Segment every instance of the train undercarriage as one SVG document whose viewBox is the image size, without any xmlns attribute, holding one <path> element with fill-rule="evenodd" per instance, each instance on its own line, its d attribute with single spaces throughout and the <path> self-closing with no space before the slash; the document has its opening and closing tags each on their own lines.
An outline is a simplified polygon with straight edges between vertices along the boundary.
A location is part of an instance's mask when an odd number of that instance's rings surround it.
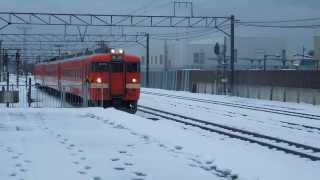
<svg viewBox="0 0 320 180">
<path fill-rule="evenodd" d="M 75 107 L 101 107 L 106 108 L 113 107 L 120 110 L 133 114 L 136 113 L 137 109 L 137 101 L 125 101 L 120 97 L 113 97 L 111 100 L 97 101 L 88 100 L 86 104 L 85 99 L 80 96 L 79 96 L 69 93 L 65 93 L 61 94 L 61 92 L 53 88 L 48 87 L 46 86 L 42 86 L 39 84 L 37 84 L 37 88 L 38 88 L 43 91 L 52 96 L 54 96 L 61 101 L 65 101 L 69 103 L 71 105 Z"/>
</svg>

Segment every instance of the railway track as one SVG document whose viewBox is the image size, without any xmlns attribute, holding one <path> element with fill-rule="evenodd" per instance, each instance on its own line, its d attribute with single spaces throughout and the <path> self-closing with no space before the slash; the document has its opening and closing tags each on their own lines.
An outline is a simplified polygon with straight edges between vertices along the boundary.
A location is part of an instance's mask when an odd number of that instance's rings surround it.
<svg viewBox="0 0 320 180">
<path fill-rule="evenodd" d="M 177 99 L 188 100 L 196 102 L 201 102 L 206 103 L 219 105 L 233 107 L 237 108 L 246 109 L 271 113 L 284 115 L 296 117 L 309 119 L 316 120 L 320 120 L 320 115 L 311 114 L 298 112 L 283 110 L 275 109 L 271 108 L 261 107 L 243 104 L 226 102 L 220 101 L 203 99 L 197 98 L 187 97 L 175 95 L 166 94 L 162 93 L 157 93 L 145 91 L 141 91 L 141 93 L 151 95 L 166 97 L 174 98 Z"/>
<path fill-rule="evenodd" d="M 140 105 L 138 108 L 138 111 L 158 117 L 173 121 L 187 125 L 197 127 L 202 129 L 208 131 L 228 136 L 228 137 L 237 139 L 249 142 L 258 144 L 262 146 L 267 147 L 271 149 L 275 149 L 290 154 L 309 159 L 313 161 L 320 161 L 320 156 L 317 156 L 317 153 L 320 154 L 320 148 L 307 145 L 279 138 L 257 133 L 255 132 L 240 129 L 229 126 L 214 123 L 182 115 L 160 110 Z"/>
</svg>

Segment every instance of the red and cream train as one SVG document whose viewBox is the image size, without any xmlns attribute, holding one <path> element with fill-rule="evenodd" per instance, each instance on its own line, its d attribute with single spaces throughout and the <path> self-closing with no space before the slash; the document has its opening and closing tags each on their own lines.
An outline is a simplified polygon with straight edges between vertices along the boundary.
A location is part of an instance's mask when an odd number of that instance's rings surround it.
<svg viewBox="0 0 320 180">
<path fill-rule="evenodd" d="M 49 88 L 58 92 L 62 90 L 69 95 L 73 96 L 82 100 L 82 102 L 85 98 L 90 106 L 101 105 L 105 107 L 114 106 L 127 109 L 130 113 L 135 113 L 137 109 L 137 104 L 140 94 L 140 58 L 137 56 L 127 54 L 126 55 L 122 49 L 112 49 L 108 48 L 102 53 L 96 53 L 85 55 L 68 58 L 59 58 L 47 62 L 43 62 L 35 65 L 34 69 L 34 73 L 37 84 L 41 87 Z"/>
</svg>

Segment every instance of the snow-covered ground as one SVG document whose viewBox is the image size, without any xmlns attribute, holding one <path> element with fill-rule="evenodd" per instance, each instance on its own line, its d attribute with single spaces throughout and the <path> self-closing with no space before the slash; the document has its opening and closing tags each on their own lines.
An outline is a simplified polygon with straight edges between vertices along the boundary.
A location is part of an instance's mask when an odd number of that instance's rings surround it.
<svg viewBox="0 0 320 180">
<path fill-rule="evenodd" d="M 255 144 L 228 137 L 163 119 L 156 121 L 141 117 L 139 112 L 135 115 L 130 114 L 113 109 L 91 108 L 47 108 L 18 108 L 6 108 L 2 105 L 0 109 L 0 179 L 49 180 L 67 180 L 71 179 L 96 180 L 114 179 L 119 180 L 156 180 L 173 179 L 196 180 L 231 179 L 236 176 L 243 180 L 299 180 L 303 179 L 312 180 L 318 180 L 320 176 L 320 162 L 306 159 L 279 151 L 274 150 Z M 320 127 L 319 121 L 236 108 L 151 95 L 142 94 L 139 104 L 178 113 L 197 118 L 278 137 L 314 146 L 320 147 L 320 132 L 316 130 L 307 131 L 302 127 L 292 127 L 284 126 L 283 121 L 312 126 Z M 269 107 L 307 113 L 320 114 L 319 107 L 305 104 L 274 102 L 233 97 L 196 94 L 144 88 L 143 91 L 154 92 L 206 99 L 247 104 L 264 107 Z M 41 97 L 44 107 L 46 102 L 59 101 L 45 94 Z M 23 92 L 20 96 L 26 96 Z"/>
<path fill-rule="evenodd" d="M 63 179 L 153 179 L 184 179 L 188 180 L 201 179 L 225 179 L 219 175 L 230 173 L 238 175 L 240 179 L 271 179 L 275 180 L 292 179 L 318 179 L 319 175 L 320 162 L 315 162 L 280 152 L 270 150 L 255 144 L 244 142 L 179 124 L 166 121 L 153 121 L 112 109 L 91 108 L 69 109 L 60 108 L 54 109 L 43 108 L 17 109 L 7 109 L 1 108 L 0 112 L 2 116 L 0 126 L 0 179 L 50 180 Z"/>
<path fill-rule="evenodd" d="M 139 104 L 146 106 L 180 114 L 200 119 L 230 126 L 259 133 L 273 136 L 300 143 L 318 147 L 320 148 L 320 130 L 312 130 L 299 126 L 291 126 L 283 122 L 285 122 L 298 124 L 320 128 L 320 120 L 315 120 L 289 116 L 252 110 L 226 106 L 186 100 L 176 99 L 167 97 L 151 95 L 142 93 Z M 259 100 L 233 97 L 198 94 L 194 94 L 186 92 L 178 92 L 154 89 L 143 89 L 143 91 L 150 92 L 155 92 L 182 96 L 187 97 L 194 97 L 205 99 L 216 100 L 226 102 L 240 102 L 243 104 L 253 104 L 257 106 L 262 107 L 266 105 L 271 106 L 275 109 L 295 109 L 296 112 L 311 112 L 314 114 L 320 114 L 320 107 L 304 104 L 296 104 L 295 108 L 293 103 L 274 102 L 270 102 L 263 100 Z"/>
</svg>

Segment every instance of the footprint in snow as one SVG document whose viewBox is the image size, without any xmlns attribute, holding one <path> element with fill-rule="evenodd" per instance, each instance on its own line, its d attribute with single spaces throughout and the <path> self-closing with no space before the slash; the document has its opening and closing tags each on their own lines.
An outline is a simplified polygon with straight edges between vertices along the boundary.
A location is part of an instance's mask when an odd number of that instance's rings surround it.
<svg viewBox="0 0 320 180">
<path fill-rule="evenodd" d="M 12 156 L 12 159 L 18 159 L 20 157 L 18 156 Z"/>
<path fill-rule="evenodd" d="M 173 147 L 177 150 L 182 150 L 184 148 L 181 146 L 177 145 Z"/>
<path fill-rule="evenodd" d="M 104 120 L 103 123 L 105 123 L 105 124 L 109 122 L 109 120 Z"/>
<path fill-rule="evenodd" d="M 28 160 L 24 160 L 25 163 L 31 163 L 33 161 Z"/>
<path fill-rule="evenodd" d="M 86 160 L 88 158 L 85 157 L 81 157 L 80 160 Z"/>
<path fill-rule="evenodd" d="M 92 178 L 94 179 L 92 180 L 102 180 L 102 178 L 97 176 Z"/>
<path fill-rule="evenodd" d="M 125 162 L 124 165 L 127 166 L 133 166 L 133 163 Z"/>
<path fill-rule="evenodd" d="M 112 158 L 111 161 L 119 161 L 121 159 L 117 158 Z"/>
<path fill-rule="evenodd" d="M 80 163 L 77 161 L 75 161 L 72 163 L 78 165 Z"/>
<path fill-rule="evenodd" d="M 159 147 L 166 148 L 168 147 L 166 146 L 165 145 L 160 143 L 159 145 L 158 143 Z"/>
<path fill-rule="evenodd" d="M 145 173 L 136 171 L 137 172 L 134 172 L 135 175 L 140 176 L 146 176 L 146 174 Z"/>
<path fill-rule="evenodd" d="M 134 136 L 139 135 L 135 132 L 132 132 L 129 134 L 136 135 Z"/>
<path fill-rule="evenodd" d="M 27 170 L 25 169 L 20 169 L 21 172 L 27 172 Z"/>
<path fill-rule="evenodd" d="M 69 147 L 75 147 L 75 145 L 74 144 L 70 144 Z"/>
<path fill-rule="evenodd" d="M 78 171 L 78 173 L 83 175 L 87 173 L 84 171 Z"/>
<path fill-rule="evenodd" d="M 91 166 L 85 166 L 84 169 L 89 170 L 91 169 Z"/>
<path fill-rule="evenodd" d="M 121 154 L 124 154 L 128 152 L 124 150 L 119 150 L 121 151 L 117 151 Z"/>
<path fill-rule="evenodd" d="M 115 170 L 122 171 L 126 169 L 123 167 L 114 167 Z"/>
<path fill-rule="evenodd" d="M 14 177 L 18 174 L 16 173 L 13 173 L 9 174 L 9 176 Z"/>
<path fill-rule="evenodd" d="M 134 147 L 136 145 L 134 144 L 127 144 L 127 147 Z"/>
<path fill-rule="evenodd" d="M 189 164 L 190 167 L 197 167 L 197 165 L 193 164 Z"/>
</svg>

